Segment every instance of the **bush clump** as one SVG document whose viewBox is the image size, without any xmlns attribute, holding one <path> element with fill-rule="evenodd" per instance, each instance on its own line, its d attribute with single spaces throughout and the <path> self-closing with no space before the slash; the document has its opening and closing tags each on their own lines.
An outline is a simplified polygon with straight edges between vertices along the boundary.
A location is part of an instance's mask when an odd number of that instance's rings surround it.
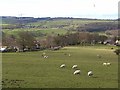
<svg viewBox="0 0 120 90">
<path fill-rule="evenodd" d="M 117 54 L 115 55 L 119 55 L 120 53 L 120 49 L 116 49 L 114 52 Z"/>
</svg>

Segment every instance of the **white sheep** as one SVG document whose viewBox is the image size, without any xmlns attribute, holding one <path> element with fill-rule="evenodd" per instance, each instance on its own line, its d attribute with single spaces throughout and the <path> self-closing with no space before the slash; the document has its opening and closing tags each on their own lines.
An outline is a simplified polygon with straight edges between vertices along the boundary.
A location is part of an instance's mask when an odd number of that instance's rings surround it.
<svg viewBox="0 0 120 90">
<path fill-rule="evenodd" d="M 88 74 L 89 77 L 93 76 L 93 72 L 91 71 L 89 71 Z"/>
<path fill-rule="evenodd" d="M 68 54 L 69 58 L 71 55 L 72 54 Z"/>
<path fill-rule="evenodd" d="M 77 68 L 78 66 L 77 65 L 73 65 L 72 68 L 73 69 Z"/>
<path fill-rule="evenodd" d="M 48 58 L 48 56 L 45 57 Z"/>
<path fill-rule="evenodd" d="M 75 70 L 77 71 L 74 71 L 73 75 L 74 73 L 74 75 L 79 74 L 82 72 L 79 70 Z"/>
<path fill-rule="evenodd" d="M 103 63 L 104 66 L 108 65 L 106 64 L 108 63 Z"/>
<path fill-rule="evenodd" d="M 107 63 L 106 62 L 107 66 L 111 65 L 111 63 Z"/>
<path fill-rule="evenodd" d="M 67 65 L 63 64 L 59 67 L 62 68 L 63 68 Z"/>
<path fill-rule="evenodd" d="M 108 62 L 102 64 L 105 66 L 110 66 L 112 64 L 110 63 L 106 63 Z"/>
<path fill-rule="evenodd" d="M 44 56 L 44 58 L 48 58 L 48 56 Z"/>
</svg>

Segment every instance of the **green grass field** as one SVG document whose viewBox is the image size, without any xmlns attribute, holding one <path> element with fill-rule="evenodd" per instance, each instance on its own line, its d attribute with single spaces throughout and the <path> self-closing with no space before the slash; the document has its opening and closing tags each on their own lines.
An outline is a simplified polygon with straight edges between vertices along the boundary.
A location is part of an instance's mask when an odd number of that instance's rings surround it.
<svg viewBox="0 0 120 90">
<path fill-rule="evenodd" d="M 54 20 L 46 21 L 41 21 L 30 23 L 27 24 L 30 25 L 30 24 L 35 26 L 39 26 L 44 25 L 49 27 L 55 25 L 63 25 L 76 24 L 82 25 L 96 22 L 112 22 L 114 21 L 104 20 L 86 20 L 72 19 L 74 20 L 70 19 L 72 20 L 68 19 L 64 20 L 66 19 L 62 19 L 58 20 Z"/>
<path fill-rule="evenodd" d="M 14 30 L 4 29 L 3 31 L 4 33 L 9 35 L 13 35 L 17 37 L 18 37 L 18 33 L 22 31 L 27 31 L 31 32 L 33 36 L 37 39 L 43 39 L 50 35 L 54 35 L 54 36 L 59 34 L 62 35 L 66 34 L 68 31 L 67 30 L 63 29 L 52 29 L 54 28 L 50 29 L 39 29 L 35 28 L 31 28 L 29 29 L 12 29 Z M 69 31 L 70 33 L 74 33 L 77 31 Z"/>
<path fill-rule="evenodd" d="M 18 33 L 22 31 L 28 31 L 34 33 L 35 35 L 39 35 L 36 37 L 39 37 L 40 34 L 52 35 L 53 34 L 66 34 L 67 32 L 67 30 L 61 29 L 42 29 L 32 28 L 30 29 L 15 29 L 11 30 L 7 29 L 3 30 L 4 33 L 12 35 L 16 35 L 16 37 Z M 76 31 L 71 31 L 74 33 Z"/>
<path fill-rule="evenodd" d="M 14 53 L 2 53 L 3 71 L 3 87 L 18 88 L 18 87 L 25 88 L 117 88 L 118 86 L 118 58 L 113 51 L 110 46 L 88 46 L 84 47 L 77 46 L 73 47 L 65 47 L 60 50 L 56 51 L 47 50 L 43 51 L 34 52 Z M 70 67 L 75 64 L 78 64 L 78 69 L 82 70 L 80 75 L 75 75 L 73 74 L 74 70 Z M 94 74 L 93 77 L 88 77 L 86 73 L 90 70 L 92 70 Z M 110 62 L 112 66 L 104 66 L 101 64 L 105 62 Z M 40 55 L 44 52 L 49 56 L 48 58 L 44 58 Z M 61 63 L 62 64 L 65 63 L 67 67 L 63 68 L 60 68 Z M 97 54 L 101 55 L 103 57 L 98 59 Z M 71 56 L 69 57 L 68 55 L 70 52 Z M 67 55 L 64 54 L 66 53 Z"/>
</svg>

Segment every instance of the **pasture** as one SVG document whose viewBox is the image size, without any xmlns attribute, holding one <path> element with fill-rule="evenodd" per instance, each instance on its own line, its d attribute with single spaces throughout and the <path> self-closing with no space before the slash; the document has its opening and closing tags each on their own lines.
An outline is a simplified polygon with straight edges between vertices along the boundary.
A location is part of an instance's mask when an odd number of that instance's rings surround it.
<svg viewBox="0 0 120 90">
<path fill-rule="evenodd" d="M 21 53 L 23 52 L 15 53 L 4 53 L 2 54 L 3 72 L 3 87 L 8 88 L 6 87 L 13 88 L 117 88 L 118 86 L 118 56 L 113 53 L 114 49 L 110 49 L 112 48 L 108 46 L 82 46 L 84 47 L 76 46 L 72 46 L 70 47 L 65 47 L 59 50 L 54 51 L 48 50 L 41 51 L 35 52 L 27 52 Z M 71 67 L 75 64 L 78 64 L 78 69 L 82 70 L 80 75 L 74 75 L 73 73 L 75 70 Z M 90 70 L 94 71 L 93 72 L 93 77 L 88 77 L 86 73 Z M 105 66 L 101 65 L 105 62 L 109 62 L 112 64 L 109 66 Z M 49 57 L 47 58 L 43 58 L 42 55 L 44 51 Z M 66 68 L 60 68 L 60 65 L 64 63 L 65 65 L 66 63 Z M 97 57 L 97 53 L 103 57 L 99 58 Z M 69 57 L 68 54 L 72 54 Z"/>
<path fill-rule="evenodd" d="M 17 37 L 18 37 L 18 33 L 22 31 L 30 31 L 28 32 L 32 33 L 33 36 L 37 39 L 46 38 L 46 36 L 53 35 L 54 35 L 54 36 L 59 34 L 62 35 L 66 34 L 67 32 L 67 30 L 61 29 L 42 29 L 32 28 L 30 29 L 12 29 L 14 30 L 4 29 L 3 31 L 4 33 L 9 35 L 13 35 Z M 71 31 L 71 33 L 75 33 L 75 31 Z"/>
</svg>

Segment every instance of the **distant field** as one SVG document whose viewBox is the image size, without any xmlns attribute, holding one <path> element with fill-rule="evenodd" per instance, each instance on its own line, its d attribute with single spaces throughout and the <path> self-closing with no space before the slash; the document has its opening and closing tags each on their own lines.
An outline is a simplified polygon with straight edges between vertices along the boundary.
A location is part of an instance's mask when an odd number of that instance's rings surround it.
<svg viewBox="0 0 120 90">
<path fill-rule="evenodd" d="M 43 20 L 31 23 L 29 23 L 23 24 L 27 27 L 26 28 L 22 28 L 16 29 L 18 28 L 12 29 L 3 29 L 2 31 L 8 34 L 16 35 L 17 37 L 17 33 L 21 31 L 28 31 L 32 32 L 35 36 L 37 38 L 43 38 L 45 36 L 50 35 L 65 34 L 69 31 L 72 33 L 79 31 L 79 30 L 82 31 L 82 30 L 85 31 L 88 29 L 88 31 L 91 30 L 89 31 L 93 30 L 96 34 L 97 33 L 101 35 L 106 35 L 104 29 L 104 28 L 108 26 L 106 26 L 103 28 L 104 22 L 107 25 L 108 21 L 110 25 L 109 26 L 114 25 L 112 26 L 117 25 L 117 21 L 107 20 L 87 20 L 83 19 L 85 20 L 75 19 L 57 19 L 59 20 L 55 19 L 56 20 L 52 19 L 54 20 Z M 11 25 L 12 25 L 14 28 L 15 24 L 2 24 L 3 28 L 4 27 Z M 98 27 L 95 26 L 99 23 Z M 112 21 L 112 25 L 111 23 Z"/>
<path fill-rule="evenodd" d="M 32 32 L 36 34 L 42 34 L 40 33 L 45 34 L 63 34 L 67 33 L 67 30 L 61 29 L 40 29 L 32 28 L 28 29 L 14 29 L 12 30 L 6 29 L 2 31 L 8 34 L 13 34 L 14 35 L 21 31 L 28 31 Z"/>
<path fill-rule="evenodd" d="M 101 23 L 107 22 L 105 23 L 109 22 L 113 22 L 114 24 L 114 21 L 106 20 L 86 20 L 72 19 L 65 19 L 67 20 L 62 19 L 60 20 L 52 20 L 44 21 L 40 21 L 26 24 L 28 25 L 35 26 L 43 26 L 49 28 L 50 28 L 58 26 L 58 27 L 62 25 L 63 25 L 64 30 L 65 29 L 68 29 L 72 27 L 72 28 L 81 27 L 85 27 L 86 24 L 96 23 L 100 23 L 103 22 Z"/>
<path fill-rule="evenodd" d="M 2 27 L 7 26 L 15 26 L 15 24 L 5 24 L 1 23 L 0 26 L 4 26 Z"/>
<path fill-rule="evenodd" d="M 0 23 L 0 26 L 9 25 L 11 24 L 4 24 Z"/>
<path fill-rule="evenodd" d="M 50 26 L 53 25 L 67 25 L 71 23 L 72 24 L 83 24 L 81 25 L 95 22 L 112 22 L 114 21 L 104 20 L 85 20 L 73 19 L 74 20 L 70 19 L 66 19 L 68 20 L 60 19 L 62 20 L 55 20 L 45 21 L 41 21 L 30 23 L 27 24 L 30 25 L 30 24 L 33 25 L 37 26 L 42 25 Z"/>
<path fill-rule="evenodd" d="M 117 55 L 114 54 L 113 51 L 117 47 L 109 46 L 82 46 L 84 47 L 77 46 L 71 47 L 73 46 L 69 47 L 65 47 L 60 50 L 56 51 L 52 51 L 48 50 L 35 52 L 15 53 L 3 53 L 2 55 L 3 69 L 3 80 L 4 82 L 3 87 L 18 88 L 16 87 L 27 88 L 117 88 L 118 86 L 118 59 Z M 73 75 L 74 70 L 71 68 L 73 64 L 77 64 L 79 69 L 81 70 L 81 75 Z M 89 78 L 87 75 L 87 71 L 90 71 L 88 70 L 92 70 L 94 74 L 94 76 Z M 110 62 L 112 66 L 103 66 L 102 63 L 105 62 Z M 49 57 L 45 59 L 41 56 L 44 51 Z M 66 64 L 66 68 L 62 68 L 62 70 L 59 66 L 64 63 Z M 101 55 L 103 57 L 98 59 L 97 54 Z M 71 56 L 69 57 L 68 55 L 70 52 Z M 111 50 L 111 47 L 115 48 Z M 67 55 L 64 54 L 66 53 Z"/>
</svg>

